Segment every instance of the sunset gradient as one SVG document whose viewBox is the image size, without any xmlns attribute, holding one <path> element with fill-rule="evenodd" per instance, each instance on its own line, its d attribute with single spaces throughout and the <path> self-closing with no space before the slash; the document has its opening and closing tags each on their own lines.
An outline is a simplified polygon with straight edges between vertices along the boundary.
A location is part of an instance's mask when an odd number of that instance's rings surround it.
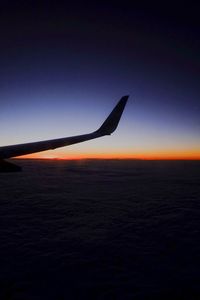
<svg viewBox="0 0 200 300">
<path fill-rule="evenodd" d="M 97 129 L 123 95 L 129 94 L 130 97 L 117 130 L 110 136 L 59 149 L 26 156 L 28 158 L 73 159 L 96 158 L 153 159 L 200 159 L 200 105 L 199 72 L 200 67 L 199 54 L 199 42 L 195 24 L 195 18 L 189 18 L 190 10 L 187 10 L 187 18 L 181 15 L 179 9 L 175 19 L 175 12 L 167 9 L 154 10 L 130 6 L 116 4 L 112 5 L 86 7 L 81 4 L 78 10 L 72 5 L 51 5 L 47 6 L 32 4 L 31 8 L 18 4 L 11 6 L 4 5 L 5 10 L 0 19 L 1 43 L 0 55 L 1 59 L 0 78 L 0 146 L 32 142 L 89 133 Z"/>
</svg>

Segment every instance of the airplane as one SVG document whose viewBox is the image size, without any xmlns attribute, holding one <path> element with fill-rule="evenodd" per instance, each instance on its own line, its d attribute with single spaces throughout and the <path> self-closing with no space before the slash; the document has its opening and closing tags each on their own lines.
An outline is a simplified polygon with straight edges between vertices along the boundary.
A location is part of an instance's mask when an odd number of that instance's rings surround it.
<svg viewBox="0 0 200 300">
<path fill-rule="evenodd" d="M 129 96 L 127 95 L 122 97 L 109 115 L 100 127 L 95 131 L 91 133 L 87 134 L 80 135 L 49 140 L 20 144 L 4 146 L 0 147 L 0 172 L 12 172 L 21 171 L 22 169 L 21 167 L 13 163 L 4 160 L 7 159 L 24 155 L 49 150 L 55 149 L 61 147 L 67 146 L 78 143 L 108 135 L 112 134 L 116 129 L 120 120 L 121 116 L 123 112 Z"/>
</svg>

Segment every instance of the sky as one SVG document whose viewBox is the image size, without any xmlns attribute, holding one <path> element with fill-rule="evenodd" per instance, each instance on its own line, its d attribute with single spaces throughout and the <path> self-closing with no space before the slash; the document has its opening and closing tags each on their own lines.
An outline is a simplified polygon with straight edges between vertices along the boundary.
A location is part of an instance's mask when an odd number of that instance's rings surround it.
<svg viewBox="0 0 200 300">
<path fill-rule="evenodd" d="M 67 1 L 0 1 L 0 34 L 1 38 L 0 59 L 0 146 L 30 142 L 89 133 L 98 128 L 122 96 L 129 94 L 129 99 L 117 131 L 111 136 L 55 150 L 43 152 L 29 156 L 37 158 L 122 158 L 161 159 L 200 159 L 200 88 L 199 84 L 200 74 L 200 27 L 198 3 L 194 4 L 190 3 L 181 6 L 177 4 L 147 5 L 128 3 L 96 2 L 67 4 Z"/>
</svg>

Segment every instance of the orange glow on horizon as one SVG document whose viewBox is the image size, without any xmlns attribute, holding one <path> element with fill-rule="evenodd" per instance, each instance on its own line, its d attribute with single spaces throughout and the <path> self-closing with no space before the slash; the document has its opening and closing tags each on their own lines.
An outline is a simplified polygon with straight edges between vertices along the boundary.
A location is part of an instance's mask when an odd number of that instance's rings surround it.
<svg viewBox="0 0 200 300">
<path fill-rule="evenodd" d="M 17 158 L 26 159 L 39 159 L 70 160 L 93 159 L 130 159 L 153 160 L 200 160 L 200 151 L 159 151 L 151 152 L 145 151 L 147 152 L 125 153 L 97 153 L 93 152 L 81 153 L 80 154 L 76 152 L 75 153 L 71 152 L 68 153 L 64 152 L 56 153 L 52 153 L 52 151 L 45 151 L 47 152 L 42 152 L 28 155 L 19 157 Z"/>
</svg>

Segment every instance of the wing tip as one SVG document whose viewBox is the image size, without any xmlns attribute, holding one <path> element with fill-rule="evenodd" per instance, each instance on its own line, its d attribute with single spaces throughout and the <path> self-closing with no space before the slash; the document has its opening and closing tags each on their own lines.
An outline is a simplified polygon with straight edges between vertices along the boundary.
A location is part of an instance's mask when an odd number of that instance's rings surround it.
<svg viewBox="0 0 200 300">
<path fill-rule="evenodd" d="M 113 133 L 116 129 L 122 115 L 128 99 L 130 95 L 126 95 L 122 97 L 109 115 L 98 130 L 96 132 L 101 135 L 99 136 L 105 135 L 109 135 Z"/>
</svg>

